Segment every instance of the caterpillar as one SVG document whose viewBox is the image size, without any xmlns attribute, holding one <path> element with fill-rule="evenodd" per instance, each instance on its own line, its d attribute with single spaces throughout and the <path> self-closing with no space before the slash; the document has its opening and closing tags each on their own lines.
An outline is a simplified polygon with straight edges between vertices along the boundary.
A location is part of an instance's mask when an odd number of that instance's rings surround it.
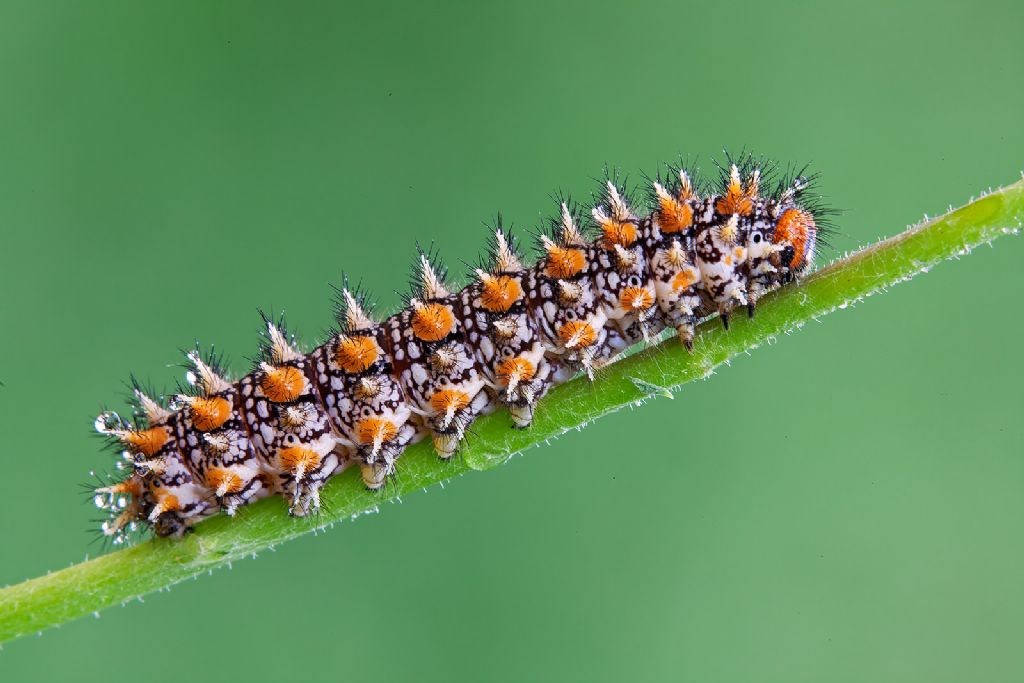
<svg viewBox="0 0 1024 683">
<path fill-rule="evenodd" d="M 130 418 L 105 410 L 95 419 L 95 428 L 121 455 L 119 471 L 90 490 L 103 513 L 102 534 L 120 544 L 133 529 L 150 528 L 159 537 L 180 537 L 202 519 L 221 512 L 233 516 L 240 507 L 274 494 L 286 497 L 291 515 L 302 516 L 318 511 L 323 484 L 349 466 L 359 466 L 364 485 L 373 491 L 385 486 L 406 446 L 429 437 L 440 459 L 455 457 L 471 423 L 479 416 L 504 406 L 514 428 L 528 429 L 539 402 L 550 388 L 582 373 L 591 376 L 631 347 L 672 329 L 686 349 L 692 350 L 696 323 L 717 313 L 726 328 L 737 306 L 753 317 L 758 299 L 772 289 L 792 281 L 812 267 L 826 212 L 810 190 L 813 180 L 799 172 L 773 181 L 772 167 L 747 157 L 721 167 L 718 177 L 706 182 L 680 165 L 651 180 L 644 201 L 633 201 L 612 177 L 606 179 L 589 212 L 568 198 L 559 198 L 557 214 L 535 236 L 540 258 L 528 266 L 514 236 L 499 224 L 491 233 L 489 250 L 467 286 L 453 291 L 446 271 L 432 252 L 419 250 L 410 296 L 402 310 L 380 320 L 365 293 L 346 284 L 340 288 L 337 325 L 323 344 L 303 353 L 281 319 L 264 316 L 265 331 L 259 356 L 249 374 L 231 381 L 215 355 L 188 351 L 186 382 L 167 402 L 132 380 L 133 408 Z"/>
</svg>

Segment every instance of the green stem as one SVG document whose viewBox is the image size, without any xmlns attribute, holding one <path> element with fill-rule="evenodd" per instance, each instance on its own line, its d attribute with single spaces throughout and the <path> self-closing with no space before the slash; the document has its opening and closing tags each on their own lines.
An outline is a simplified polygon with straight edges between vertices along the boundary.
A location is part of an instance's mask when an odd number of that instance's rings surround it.
<svg viewBox="0 0 1024 683">
<path fill-rule="evenodd" d="M 366 492 L 354 467 L 330 482 L 323 492 L 324 512 L 313 518 L 290 518 L 281 499 L 267 499 L 241 510 L 235 518 L 219 516 L 202 523 L 193 534 L 180 541 L 152 540 L 0 590 L 0 642 L 41 630 L 173 584 L 335 522 L 374 509 L 384 501 L 469 471 L 492 469 L 516 453 L 622 407 L 653 396 L 670 394 L 669 389 L 706 376 L 720 363 L 803 324 L 909 278 L 946 259 L 967 253 L 974 247 L 1019 230 L 1024 216 L 1024 180 L 827 266 L 795 285 L 764 297 L 753 320 L 737 316 L 727 333 L 715 319 L 702 325 L 691 356 L 673 338 L 628 357 L 603 370 L 592 385 L 580 378 L 552 390 L 542 403 L 530 430 L 510 430 L 508 416 L 500 413 L 479 420 L 461 458 L 449 463 L 438 461 L 427 441 L 413 446 L 401 458 L 397 480 L 382 493 Z"/>
</svg>

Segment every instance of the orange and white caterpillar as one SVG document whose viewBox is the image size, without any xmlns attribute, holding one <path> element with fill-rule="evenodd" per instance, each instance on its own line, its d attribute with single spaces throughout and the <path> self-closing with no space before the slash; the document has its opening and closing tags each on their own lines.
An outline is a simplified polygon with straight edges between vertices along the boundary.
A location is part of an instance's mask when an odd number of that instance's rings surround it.
<svg viewBox="0 0 1024 683">
<path fill-rule="evenodd" d="M 405 447 L 429 435 L 440 458 L 455 456 L 473 419 L 500 406 L 508 408 L 513 426 L 528 429 L 538 402 L 551 387 L 581 372 L 591 375 L 629 347 L 673 328 L 684 346 L 692 350 L 696 322 L 716 312 L 726 326 L 735 307 L 745 307 L 752 316 L 759 296 L 805 272 L 812 264 L 823 212 L 808 195 L 806 177 L 781 181 L 765 194 L 766 172 L 749 158 L 724 170 L 712 188 L 703 191 L 685 169 L 674 170 L 651 184 L 647 212 L 632 203 L 615 183 L 608 180 L 587 217 L 573 202 L 561 201 L 557 215 L 538 238 L 541 256 L 532 266 L 526 265 L 511 236 L 500 227 L 494 232 L 489 256 L 470 284 L 455 292 L 435 259 L 421 252 L 415 286 L 406 307 L 383 320 L 374 318 L 364 295 L 343 288 L 337 332 L 311 352 L 301 352 L 282 325 L 267 319 L 262 355 L 249 375 L 230 381 L 214 359 L 188 353 L 188 388 L 165 404 L 135 388 L 136 415 L 129 421 L 110 411 L 99 414 L 94 426 L 123 452 L 125 476 L 95 489 L 95 504 L 110 514 L 101 531 L 119 544 L 129 529 L 148 524 L 158 536 L 180 536 L 202 519 L 222 511 L 232 516 L 240 506 L 273 494 L 286 496 L 291 514 L 301 516 L 318 510 L 323 483 L 346 467 L 357 463 L 367 488 L 384 487 Z"/>
</svg>

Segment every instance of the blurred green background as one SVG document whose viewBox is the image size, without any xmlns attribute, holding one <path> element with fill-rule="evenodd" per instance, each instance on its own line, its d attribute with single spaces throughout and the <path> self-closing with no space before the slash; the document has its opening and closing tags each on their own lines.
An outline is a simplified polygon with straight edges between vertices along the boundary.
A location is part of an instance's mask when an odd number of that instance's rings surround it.
<svg viewBox="0 0 1024 683">
<path fill-rule="evenodd" d="M 311 341 L 330 323 L 330 289 L 345 268 L 392 308 L 405 281 L 415 239 L 437 242 L 451 265 L 475 258 L 485 239 L 481 224 L 499 211 L 520 230 L 536 226 L 557 188 L 586 194 L 606 163 L 638 175 L 683 153 L 710 167 L 724 146 L 814 165 L 830 204 L 843 209 L 833 257 L 1017 177 L 1024 166 L 1022 3 L 422 3 L 22 2 L 0 5 L 0 426 L 4 483 L 0 504 L 0 584 L 18 582 L 98 552 L 85 529 L 94 513 L 78 490 L 90 469 L 109 465 L 89 427 L 100 405 L 121 406 L 129 371 L 168 388 L 177 376 L 178 348 L 215 341 L 241 370 L 256 346 L 257 305 L 280 311 Z M 1024 464 L 1021 241 L 1010 238 L 743 358 L 676 396 L 614 415 L 489 474 L 473 474 L 352 523 L 129 605 L 9 644 L 0 653 L 0 680 L 9 681 L 401 680 L 1008 681 L 1024 678 Z"/>
</svg>

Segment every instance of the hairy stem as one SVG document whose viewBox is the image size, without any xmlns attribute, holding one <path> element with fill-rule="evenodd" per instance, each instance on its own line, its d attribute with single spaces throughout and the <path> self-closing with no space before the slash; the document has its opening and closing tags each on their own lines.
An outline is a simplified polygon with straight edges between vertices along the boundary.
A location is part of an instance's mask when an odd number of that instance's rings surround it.
<svg viewBox="0 0 1024 683">
<path fill-rule="evenodd" d="M 173 584 L 203 572 L 246 557 L 290 539 L 375 508 L 384 501 L 469 471 L 492 469 L 516 453 L 629 404 L 657 395 L 670 395 L 670 389 L 708 375 L 718 364 L 810 321 L 909 278 L 942 261 L 968 253 L 974 247 L 1019 230 L 1024 219 L 1024 180 L 842 259 L 814 273 L 795 286 L 786 287 L 763 298 L 754 319 L 737 317 L 727 333 L 715 319 L 702 325 L 691 356 L 673 339 L 636 353 L 602 370 L 593 386 L 580 378 L 552 390 L 542 403 L 529 430 L 510 430 L 508 415 L 500 413 L 481 418 L 474 427 L 474 435 L 455 462 L 442 462 L 434 455 L 429 440 L 410 447 L 400 460 L 398 478 L 382 493 L 369 493 L 362 485 L 355 467 L 332 480 L 323 491 L 324 513 L 304 520 L 288 517 L 284 501 L 276 496 L 240 510 L 234 519 L 222 515 L 201 523 L 195 533 L 180 541 L 156 539 L 0 590 L 0 642 L 38 631 Z"/>
</svg>

